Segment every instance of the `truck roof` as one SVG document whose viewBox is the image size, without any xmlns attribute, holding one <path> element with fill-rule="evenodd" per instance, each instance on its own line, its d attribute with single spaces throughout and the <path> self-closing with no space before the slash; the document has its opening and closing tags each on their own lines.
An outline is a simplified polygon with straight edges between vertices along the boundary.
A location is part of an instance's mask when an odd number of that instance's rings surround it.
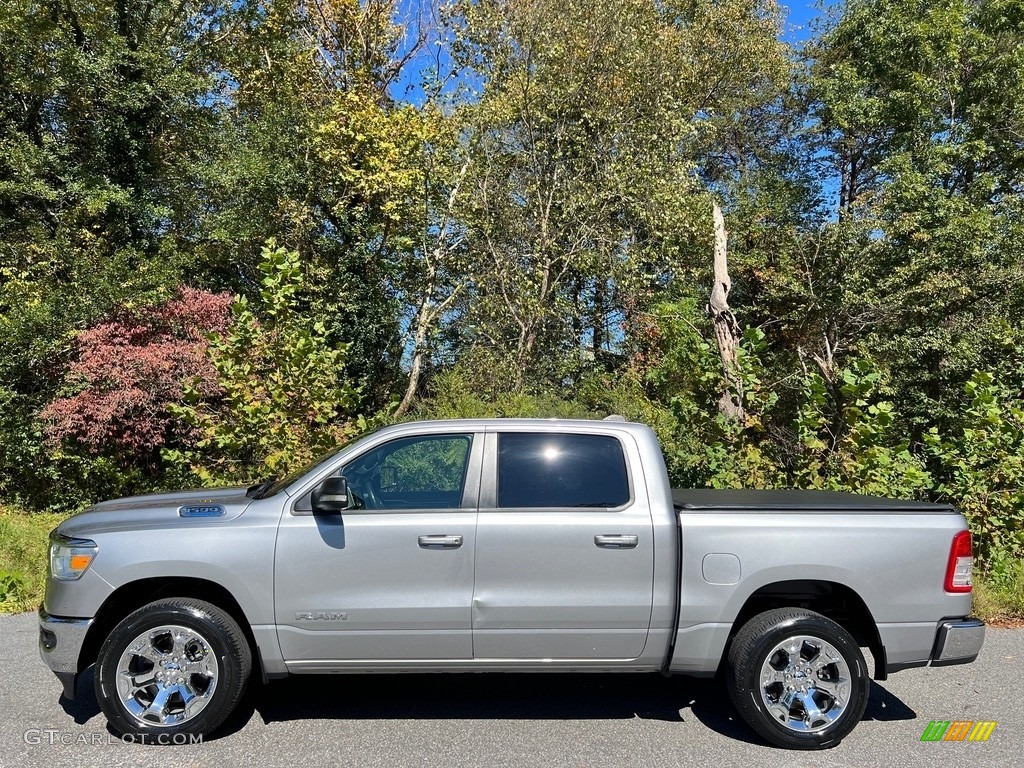
<svg viewBox="0 0 1024 768">
<path fill-rule="evenodd" d="M 560 425 L 593 426 L 602 424 L 609 425 L 622 425 L 645 426 L 637 422 L 632 422 L 620 417 L 610 416 L 603 419 L 589 419 L 546 417 L 500 417 L 478 418 L 429 419 L 400 422 L 390 426 L 400 426 L 408 424 L 452 425 L 464 426 L 468 425 L 485 426 L 532 426 L 549 425 L 556 426 Z"/>
<path fill-rule="evenodd" d="M 594 419 L 530 418 L 502 418 L 455 419 L 437 420 L 420 420 L 398 423 L 382 428 L 381 433 L 399 432 L 411 429 L 436 431 L 443 430 L 459 430 L 488 428 L 495 429 L 535 429 L 539 431 L 556 431 L 560 429 L 623 430 L 634 433 L 651 431 L 647 425 L 618 418 Z"/>
</svg>

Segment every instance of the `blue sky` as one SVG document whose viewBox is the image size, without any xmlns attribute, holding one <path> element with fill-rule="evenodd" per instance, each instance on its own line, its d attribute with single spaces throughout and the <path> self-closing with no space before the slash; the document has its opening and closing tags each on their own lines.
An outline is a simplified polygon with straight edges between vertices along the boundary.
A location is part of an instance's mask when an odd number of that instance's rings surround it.
<svg viewBox="0 0 1024 768">
<path fill-rule="evenodd" d="M 779 5 L 789 10 L 785 19 L 782 38 L 790 42 L 801 42 L 807 39 L 812 32 L 810 24 L 813 20 L 822 15 L 822 0 L 779 0 Z M 825 7 L 834 4 L 825 1 Z"/>
</svg>

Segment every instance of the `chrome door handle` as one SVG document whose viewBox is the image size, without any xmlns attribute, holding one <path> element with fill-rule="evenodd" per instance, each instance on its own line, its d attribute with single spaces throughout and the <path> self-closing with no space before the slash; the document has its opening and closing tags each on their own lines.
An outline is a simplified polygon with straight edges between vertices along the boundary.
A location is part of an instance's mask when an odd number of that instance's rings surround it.
<svg viewBox="0 0 1024 768">
<path fill-rule="evenodd" d="M 635 548 L 638 544 L 638 536 L 634 535 L 596 535 L 594 538 L 595 543 L 598 547 L 609 548 Z"/>
<path fill-rule="evenodd" d="M 458 548 L 462 546 L 463 540 L 463 536 L 459 535 L 423 535 L 418 537 L 418 543 L 420 547 L 433 549 L 450 548 Z"/>
</svg>

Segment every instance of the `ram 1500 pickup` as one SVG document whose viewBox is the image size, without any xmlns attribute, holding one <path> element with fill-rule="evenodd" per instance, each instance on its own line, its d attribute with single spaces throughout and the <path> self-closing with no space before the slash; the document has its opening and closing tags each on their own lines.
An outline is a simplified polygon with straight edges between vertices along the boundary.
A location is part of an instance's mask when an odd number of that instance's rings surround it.
<svg viewBox="0 0 1024 768">
<path fill-rule="evenodd" d="M 971 617 L 972 542 L 963 517 L 952 506 L 812 491 L 672 490 L 656 436 L 647 426 L 622 421 L 500 420 L 410 422 L 379 430 L 288 477 L 250 487 L 149 495 L 100 503 L 60 524 L 51 535 L 49 579 L 39 615 L 41 656 L 73 699 L 79 673 L 94 664 L 96 699 L 115 731 L 141 738 L 209 733 L 226 720 L 254 671 L 263 681 L 292 674 L 457 671 L 645 672 L 722 677 L 737 712 L 761 737 L 778 746 L 807 749 L 834 746 L 855 727 L 865 710 L 870 677 L 861 648 L 870 649 L 876 679 L 909 667 L 966 663 L 978 657 L 985 625 Z"/>
</svg>

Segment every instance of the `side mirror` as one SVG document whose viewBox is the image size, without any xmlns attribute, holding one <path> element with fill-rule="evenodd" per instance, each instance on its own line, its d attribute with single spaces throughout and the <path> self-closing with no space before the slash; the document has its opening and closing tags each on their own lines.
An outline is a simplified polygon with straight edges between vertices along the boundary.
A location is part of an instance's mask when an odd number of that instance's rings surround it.
<svg viewBox="0 0 1024 768">
<path fill-rule="evenodd" d="M 349 507 L 349 498 L 347 478 L 335 476 L 325 479 L 311 494 L 311 504 L 313 513 L 321 515 L 337 515 Z"/>
</svg>

